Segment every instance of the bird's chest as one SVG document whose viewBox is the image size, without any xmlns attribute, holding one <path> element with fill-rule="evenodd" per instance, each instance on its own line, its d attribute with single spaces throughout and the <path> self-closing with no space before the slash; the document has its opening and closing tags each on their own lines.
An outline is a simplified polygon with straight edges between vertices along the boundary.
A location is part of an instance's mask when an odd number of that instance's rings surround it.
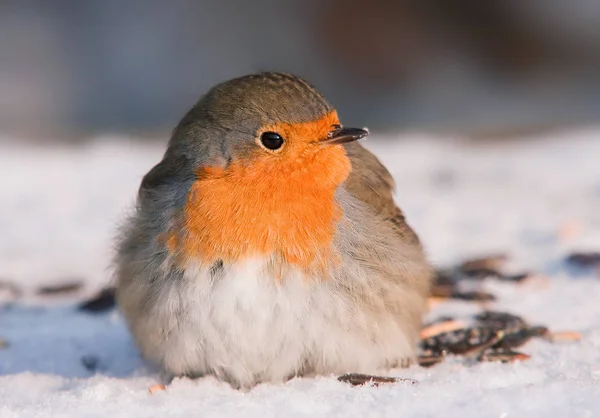
<svg viewBox="0 0 600 418">
<path fill-rule="evenodd" d="M 207 335 L 228 344 L 229 339 L 239 339 L 249 343 L 262 343 L 280 338 L 288 338 L 301 337 L 309 312 L 315 308 L 322 309 L 335 304 L 336 296 L 328 282 L 330 278 L 324 277 L 317 281 L 305 273 L 302 269 L 289 266 L 282 270 L 273 268 L 272 260 L 259 258 L 208 269 L 190 270 L 188 274 L 186 318 L 190 318 L 192 327 L 200 327 Z"/>
<path fill-rule="evenodd" d="M 213 263 L 219 260 L 229 263 L 243 264 L 250 258 L 277 256 L 289 264 L 307 268 L 325 264 L 335 257 L 331 249 L 338 222 L 343 215 L 334 195 L 339 179 L 326 181 L 315 178 L 305 168 L 299 167 L 289 171 L 289 167 L 271 166 L 261 169 L 258 163 L 249 168 L 233 166 L 225 170 L 207 168 L 198 174 L 199 180 L 193 184 L 181 215 L 180 226 L 171 237 L 169 249 L 186 259 L 199 259 L 204 263 Z"/>
</svg>

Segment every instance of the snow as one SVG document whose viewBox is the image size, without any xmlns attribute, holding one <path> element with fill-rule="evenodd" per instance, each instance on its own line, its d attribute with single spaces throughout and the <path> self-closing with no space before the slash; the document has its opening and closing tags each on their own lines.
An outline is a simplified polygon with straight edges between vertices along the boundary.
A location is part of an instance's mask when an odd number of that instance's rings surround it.
<svg viewBox="0 0 600 418">
<path fill-rule="evenodd" d="M 533 356 L 529 361 L 512 364 L 472 363 L 453 357 L 434 367 L 391 371 L 387 374 L 418 379 L 418 386 L 402 383 L 377 387 L 350 387 L 329 376 L 312 379 L 294 379 L 283 385 L 261 385 L 245 394 L 211 378 L 197 380 L 177 379 L 163 392 L 149 394 L 148 388 L 158 382 L 158 375 L 142 363 L 118 312 L 91 315 L 74 309 L 79 301 L 93 294 L 107 283 L 112 237 L 119 219 L 130 207 L 142 176 L 162 155 L 164 144 L 123 138 L 99 138 L 83 145 L 32 145 L 4 139 L 0 144 L 0 206 L 0 279 L 14 281 L 25 290 L 23 297 L 12 303 L 0 298 L 0 336 L 10 345 L 0 350 L 0 417 L 95 416 L 310 417 L 396 417 L 400 416 L 521 417 L 600 417 L 600 273 L 575 274 L 561 262 L 565 255 L 574 250 L 600 250 L 600 127 L 552 133 L 524 141 L 472 142 L 458 138 L 436 138 L 412 132 L 388 139 L 375 135 L 364 144 L 378 155 L 397 179 L 397 200 L 422 239 L 433 263 L 443 267 L 474 256 L 508 251 L 514 269 L 535 271 L 539 276 L 519 285 L 488 281 L 484 287 L 499 298 L 490 308 L 519 314 L 532 323 L 549 326 L 553 330 L 576 330 L 584 334 L 581 342 L 554 344 L 535 339 L 520 350 Z M 75 297 L 36 297 L 37 286 L 62 283 L 73 279 L 82 280 L 86 288 Z M 481 309 L 473 303 L 451 302 L 436 306 L 427 319 L 443 315 L 468 315 Z M 80 359 L 85 356 L 98 358 L 96 372 L 86 370 Z"/>
</svg>

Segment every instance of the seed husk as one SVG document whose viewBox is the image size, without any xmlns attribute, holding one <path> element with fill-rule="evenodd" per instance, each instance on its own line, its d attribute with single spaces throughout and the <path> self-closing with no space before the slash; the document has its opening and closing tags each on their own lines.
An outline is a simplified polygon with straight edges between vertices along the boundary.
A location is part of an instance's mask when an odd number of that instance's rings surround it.
<svg viewBox="0 0 600 418">
<path fill-rule="evenodd" d="M 390 384 L 394 383 L 403 382 L 413 384 L 418 384 L 418 381 L 413 379 L 407 378 L 401 378 L 369 375 L 367 374 L 350 373 L 338 377 L 338 381 L 348 383 L 353 386 L 358 386 L 367 384 L 371 384 L 375 386 L 378 386 L 382 384 Z"/>
</svg>

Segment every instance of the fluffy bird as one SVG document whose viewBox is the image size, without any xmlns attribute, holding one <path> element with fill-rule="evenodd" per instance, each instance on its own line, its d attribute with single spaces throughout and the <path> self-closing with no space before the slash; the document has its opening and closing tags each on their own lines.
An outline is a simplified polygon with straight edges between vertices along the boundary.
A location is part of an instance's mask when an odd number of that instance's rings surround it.
<svg viewBox="0 0 600 418">
<path fill-rule="evenodd" d="M 375 156 L 355 141 L 368 135 L 366 130 L 342 126 L 335 110 L 313 86 L 295 75 L 268 72 L 236 78 L 213 87 L 182 119 L 174 130 L 162 160 L 143 177 L 134 211 L 125 221 L 118 239 L 115 266 L 117 301 L 143 357 L 169 375 L 196 377 L 212 375 L 236 388 L 247 389 L 263 382 L 283 382 L 291 377 L 370 372 L 408 365 L 414 357 L 433 273 L 417 236 L 411 229 L 393 199 L 394 180 Z"/>
</svg>

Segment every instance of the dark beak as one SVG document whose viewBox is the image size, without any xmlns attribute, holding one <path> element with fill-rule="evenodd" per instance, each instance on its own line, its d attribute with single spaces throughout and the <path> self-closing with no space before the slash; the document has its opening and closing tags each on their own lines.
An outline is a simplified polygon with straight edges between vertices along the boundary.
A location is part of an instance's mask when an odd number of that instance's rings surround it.
<svg viewBox="0 0 600 418">
<path fill-rule="evenodd" d="M 319 142 L 319 144 L 326 145 L 333 145 L 342 144 L 355 141 L 361 139 L 365 137 L 369 134 L 368 130 L 364 129 L 356 128 L 344 127 L 331 132 L 328 138 Z"/>
</svg>

